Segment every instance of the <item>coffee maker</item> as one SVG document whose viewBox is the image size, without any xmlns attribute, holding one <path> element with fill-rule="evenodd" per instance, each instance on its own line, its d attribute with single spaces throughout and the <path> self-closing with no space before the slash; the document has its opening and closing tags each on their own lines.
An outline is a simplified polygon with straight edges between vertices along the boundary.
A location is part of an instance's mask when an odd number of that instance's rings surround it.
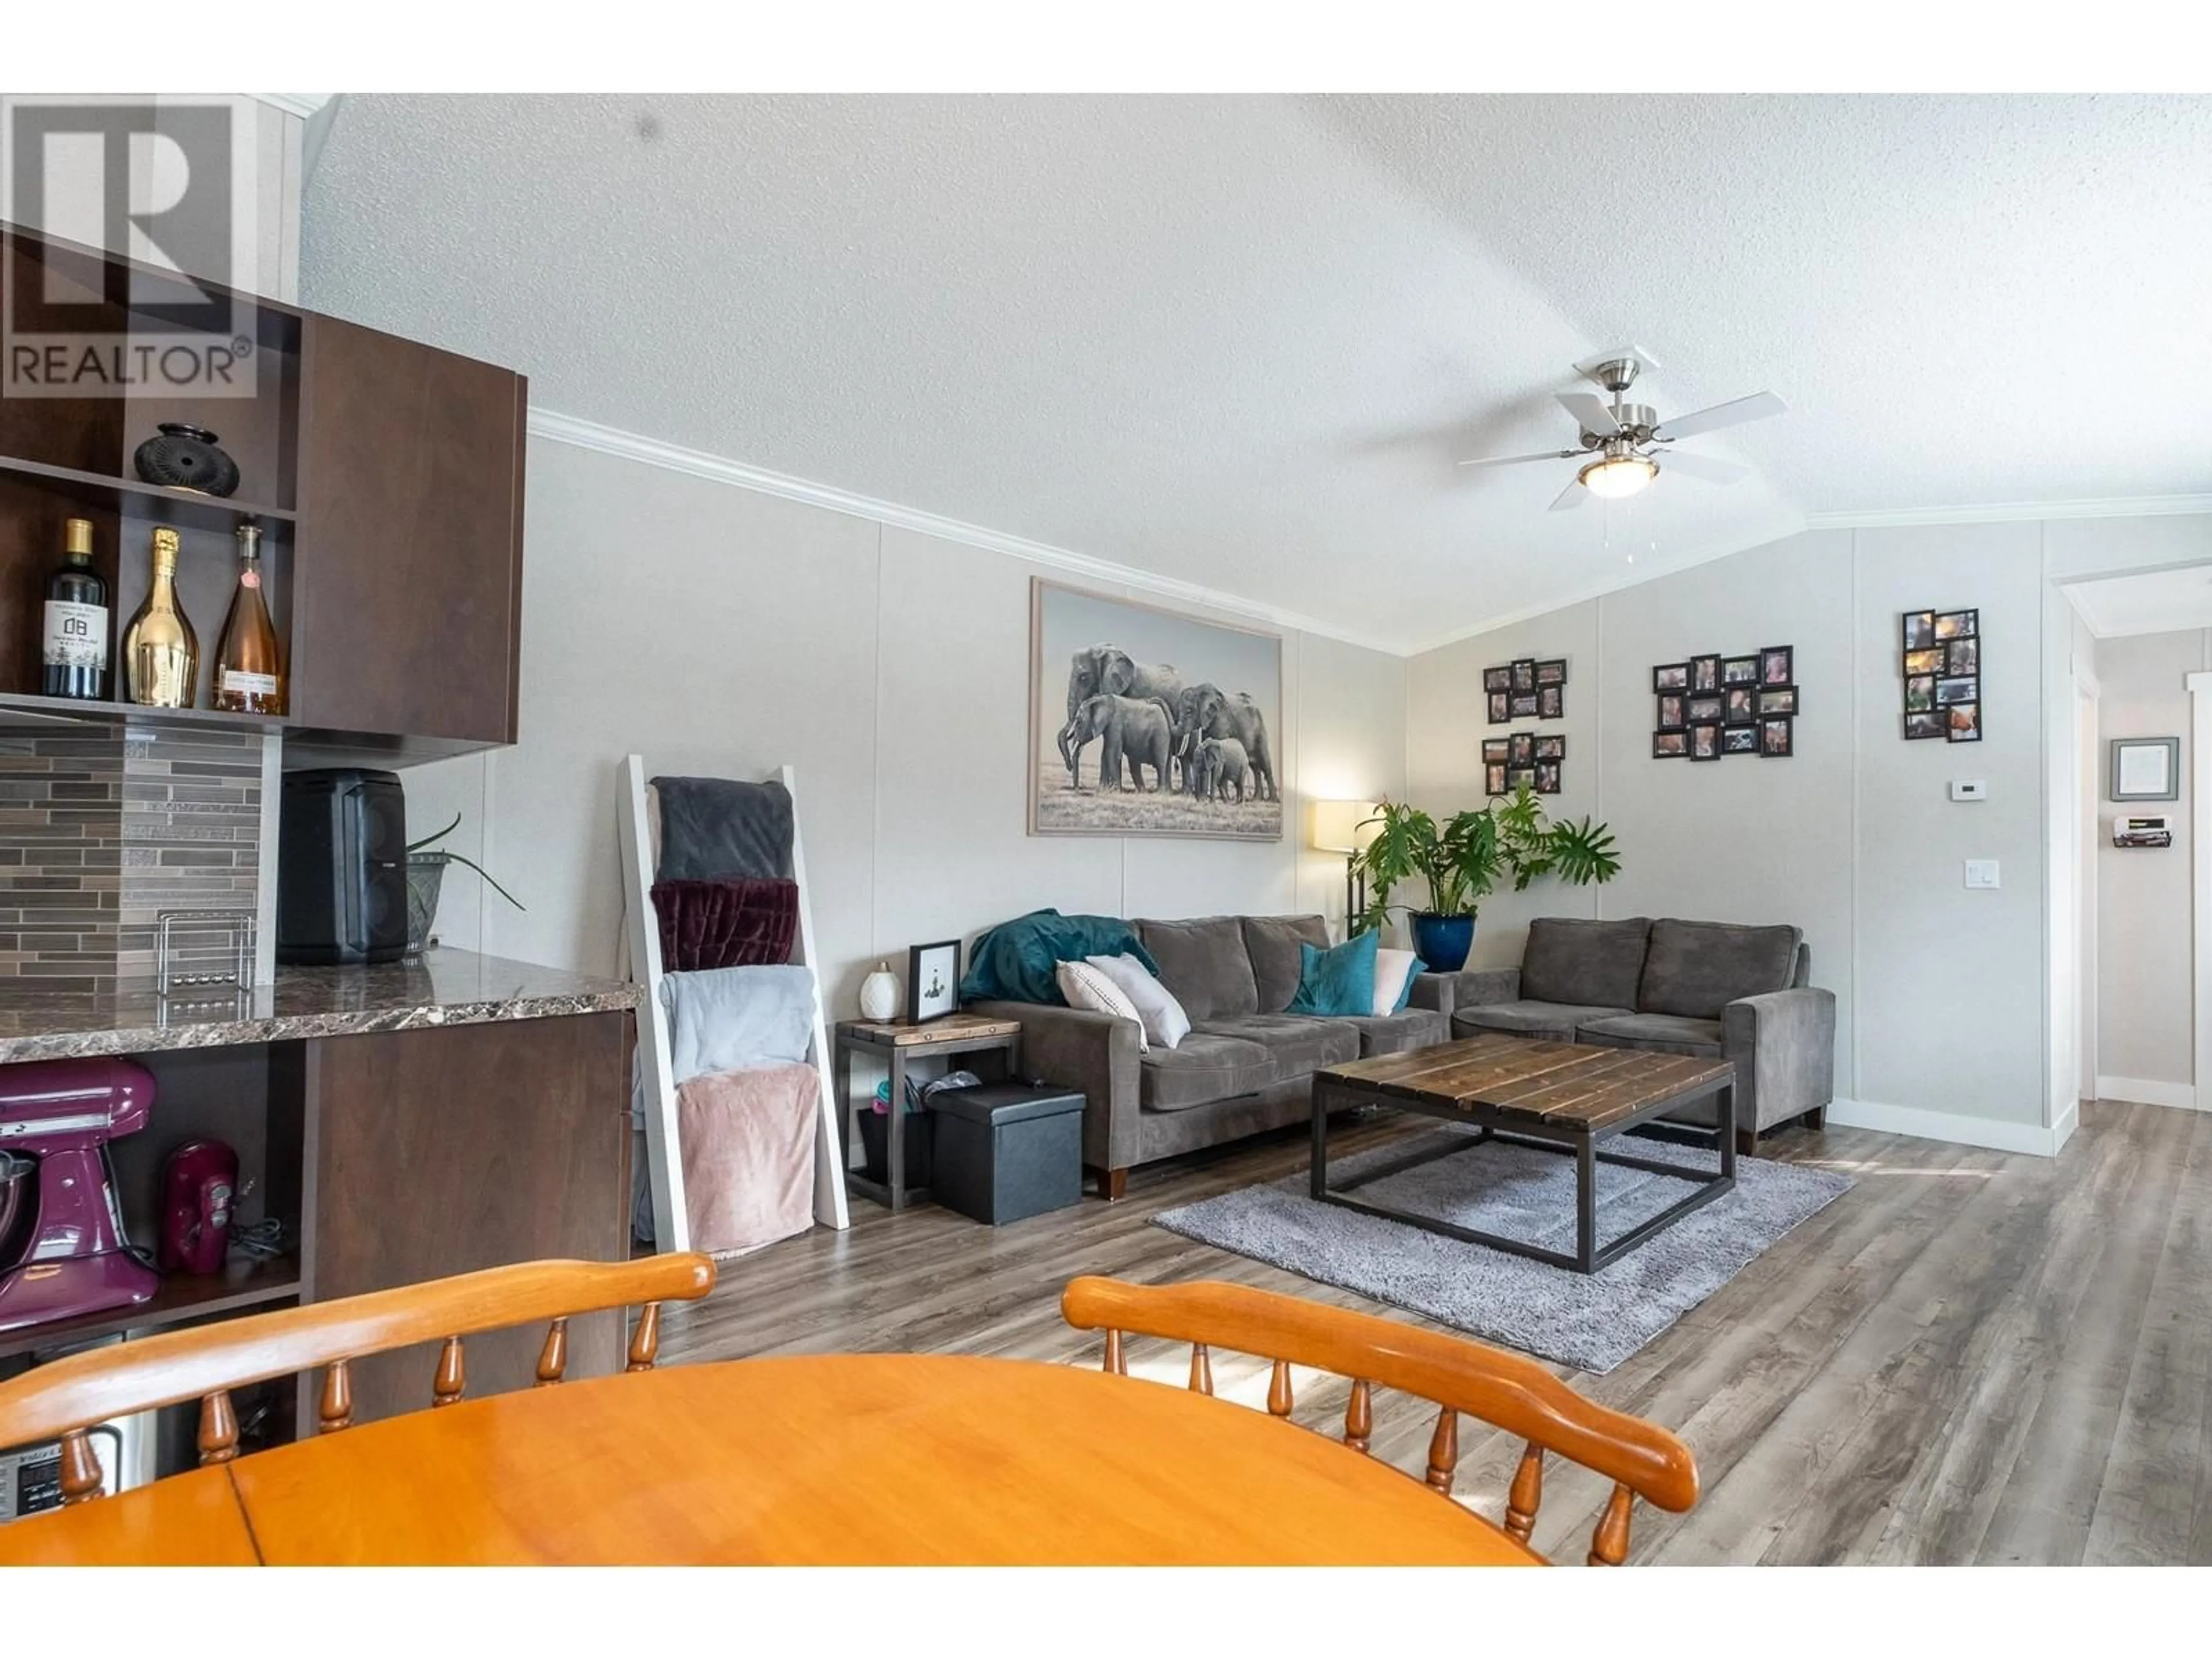
<svg viewBox="0 0 2212 1659">
<path fill-rule="evenodd" d="M 131 1249 L 125 1235 L 106 1143 L 144 1127 L 155 1097 L 155 1079 L 145 1069 L 120 1058 L 22 1063 L 0 1068 L 0 1333 L 148 1301 L 158 1288 L 159 1276 Z"/>
</svg>

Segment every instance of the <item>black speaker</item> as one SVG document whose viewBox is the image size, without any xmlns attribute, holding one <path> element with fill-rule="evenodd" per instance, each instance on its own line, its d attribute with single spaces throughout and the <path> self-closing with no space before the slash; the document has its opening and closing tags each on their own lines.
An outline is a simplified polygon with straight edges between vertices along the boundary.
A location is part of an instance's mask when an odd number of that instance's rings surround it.
<svg viewBox="0 0 2212 1659">
<path fill-rule="evenodd" d="M 285 773 L 283 776 L 280 819 L 276 959 L 285 964 L 317 965 L 392 962 L 403 957 L 407 942 L 406 824 L 403 786 L 394 773 L 364 769 L 329 769 Z"/>
</svg>

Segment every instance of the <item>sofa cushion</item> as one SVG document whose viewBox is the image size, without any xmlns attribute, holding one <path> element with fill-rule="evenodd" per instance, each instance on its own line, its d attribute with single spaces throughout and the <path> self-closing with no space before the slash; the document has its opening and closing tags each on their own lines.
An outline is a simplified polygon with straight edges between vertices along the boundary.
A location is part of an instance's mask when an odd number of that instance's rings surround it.
<svg viewBox="0 0 2212 1659">
<path fill-rule="evenodd" d="M 1214 1016 L 1230 1017 L 1258 1012 L 1258 993 L 1239 917 L 1227 916 L 1189 921 L 1139 921 L 1136 925 L 1140 938 L 1158 964 L 1158 976 L 1178 1000 L 1194 1024 Z"/>
<path fill-rule="evenodd" d="M 1638 1012 L 1589 1021 L 1577 1027 L 1576 1041 L 1589 1044 L 1647 1049 L 1673 1054 L 1718 1058 L 1723 1051 L 1722 1022 L 1662 1013 Z"/>
<path fill-rule="evenodd" d="M 1460 1036 L 1477 1036 L 1487 1032 L 1498 1032 L 1562 1042 L 1574 1042 L 1576 1030 L 1583 1023 L 1632 1012 L 1629 1007 L 1557 1003 L 1527 1000 L 1482 1005 L 1459 1010 L 1453 1018 L 1453 1030 Z"/>
<path fill-rule="evenodd" d="M 1302 944 L 1326 950 L 1329 943 L 1326 924 L 1320 915 L 1298 916 L 1245 917 L 1240 919 L 1243 936 L 1255 984 L 1257 1013 L 1278 1013 L 1288 1007 L 1300 981 Z"/>
<path fill-rule="evenodd" d="M 1212 1019 L 1199 1023 L 1194 1030 L 1256 1044 L 1267 1051 L 1275 1061 L 1277 1078 L 1287 1081 L 1325 1066 L 1345 1064 L 1359 1057 L 1361 1046 L 1358 1030 L 1352 1018 L 1256 1014 Z"/>
<path fill-rule="evenodd" d="M 1407 1052 L 1449 1042 L 1452 1035 L 1449 1017 L 1438 1011 L 1408 1006 L 1389 1015 L 1354 1018 L 1340 1022 L 1355 1027 L 1360 1034 L 1362 1057 Z"/>
<path fill-rule="evenodd" d="M 1741 998 L 1788 988 L 1802 933 L 1788 924 L 1760 927 L 1664 919 L 1654 922 L 1635 1011 L 1717 1020 L 1727 1004 Z"/>
<path fill-rule="evenodd" d="M 1359 934 L 1340 945 L 1325 948 L 1301 944 L 1302 965 L 1299 986 L 1285 1013 L 1331 1018 L 1369 1016 L 1374 1012 L 1376 960 L 1379 935 L 1372 930 Z"/>
<path fill-rule="evenodd" d="M 1160 1111 L 1182 1110 L 1253 1092 L 1273 1082 L 1279 1075 L 1276 1057 L 1262 1045 L 1226 1036 L 1194 1031 L 1173 1050 L 1157 1047 L 1140 1056 L 1139 1103 L 1142 1108 Z"/>
<path fill-rule="evenodd" d="M 1624 1008 L 1635 1008 L 1651 922 L 1645 917 L 1603 921 L 1561 918 L 1540 918 L 1530 924 L 1522 968 L 1522 996 L 1528 1000 Z"/>
</svg>

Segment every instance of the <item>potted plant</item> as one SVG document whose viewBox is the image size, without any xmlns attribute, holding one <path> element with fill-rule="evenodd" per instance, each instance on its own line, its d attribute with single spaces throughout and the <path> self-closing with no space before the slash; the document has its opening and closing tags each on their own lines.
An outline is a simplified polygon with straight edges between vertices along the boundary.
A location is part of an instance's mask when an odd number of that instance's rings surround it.
<svg viewBox="0 0 2212 1659">
<path fill-rule="evenodd" d="M 1463 966 L 1472 946 L 1480 902 L 1510 873 L 1516 891 L 1549 874 L 1576 886 L 1609 881 L 1620 869 L 1609 826 L 1584 818 L 1578 823 L 1550 821 L 1534 793 L 1524 781 L 1514 793 L 1478 811 L 1461 811 L 1440 827 L 1431 814 L 1408 805 L 1384 800 L 1369 823 L 1378 828 L 1355 860 L 1368 880 L 1370 898 L 1356 921 L 1359 929 L 1380 928 L 1394 909 L 1409 914 L 1416 952 L 1431 972 L 1456 972 Z M 1425 884 L 1429 901 L 1425 908 L 1390 902 L 1393 890 L 1416 878 Z"/>
<path fill-rule="evenodd" d="M 438 832 L 407 845 L 408 927 L 407 957 L 420 957 L 427 947 L 438 907 L 445 868 L 455 861 L 471 870 L 519 911 L 527 908 L 477 863 L 461 854 L 447 850 L 428 850 L 459 827 L 462 816 L 457 813 L 455 818 Z"/>
</svg>

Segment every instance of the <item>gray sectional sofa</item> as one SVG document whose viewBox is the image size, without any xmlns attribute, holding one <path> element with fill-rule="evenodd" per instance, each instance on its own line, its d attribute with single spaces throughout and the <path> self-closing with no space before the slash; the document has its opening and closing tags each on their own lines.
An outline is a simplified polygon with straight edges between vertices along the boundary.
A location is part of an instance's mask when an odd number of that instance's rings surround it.
<svg viewBox="0 0 2212 1659">
<path fill-rule="evenodd" d="M 1135 921 L 1133 927 L 1159 966 L 1161 981 L 1182 1002 L 1194 1029 L 1177 1048 L 1139 1054 L 1137 1027 L 1127 1020 L 1063 1006 L 994 1001 L 969 1005 L 973 1012 L 1018 1019 L 1023 1028 L 1023 1066 L 1030 1075 L 1085 1094 L 1084 1157 L 1109 1198 L 1121 1195 L 1128 1168 L 1309 1119 L 1312 1073 L 1368 1055 L 1426 1047 L 1449 1039 L 1450 1006 L 1411 1007 L 1388 1017 L 1321 1018 L 1285 1013 L 1297 988 L 1303 943 L 1325 948 L 1330 941 L 1320 915 Z"/>
<path fill-rule="evenodd" d="M 1489 1033 L 1729 1059 L 1735 1062 L 1735 1127 L 1740 1151 L 1749 1152 L 1759 1133 L 1795 1119 L 1817 1128 L 1832 1098 L 1836 1012 L 1833 993 L 1809 985 L 1809 952 L 1797 927 L 1638 918 L 1619 921 L 1538 920 L 1531 925 L 1521 967 L 1419 976 L 1413 1002 L 1449 1017 L 1455 1038 Z"/>
</svg>

